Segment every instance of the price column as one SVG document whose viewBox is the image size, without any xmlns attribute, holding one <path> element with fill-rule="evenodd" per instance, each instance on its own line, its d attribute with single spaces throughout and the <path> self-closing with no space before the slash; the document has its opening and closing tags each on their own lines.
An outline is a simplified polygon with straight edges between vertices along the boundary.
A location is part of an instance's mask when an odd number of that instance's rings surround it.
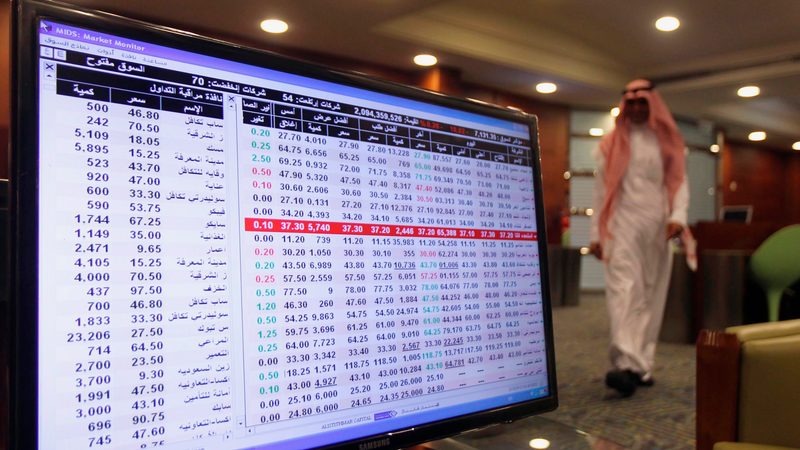
<svg viewBox="0 0 800 450">
<path fill-rule="evenodd" d="M 370 313 L 380 300 L 374 299 L 369 291 L 373 282 L 372 268 L 367 266 L 367 260 L 381 250 L 370 249 L 369 226 L 364 224 L 367 213 L 367 179 L 362 166 L 367 159 L 363 151 L 367 144 L 347 139 L 332 139 L 332 150 L 336 148 L 333 170 L 335 174 L 335 207 L 337 211 L 335 219 L 343 223 L 342 227 L 343 235 L 336 236 L 338 258 L 334 272 L 339 286 L 335 288 L 333 303 L 336 309 L 341 312 L 340 322 L 341 350 L 346 357 L 340 364 L 338 379 L 341 391 L 346 397 L 341 408 L 350 408 L 371 405 L 375 400 L 372 382 L 375 378 L 372 369 L 374 365 L 376 333 L 380 333 L 382 324 Z M 354 125 L 358 120 L 350 119 Z"/>
<path fill-rule="evenodd" d="M 172 330 L 166 324 L 164 299 L 170 292 L 165 274 L 166 262 L 163 257 L 163 227 L 170 222 L 165 216 L 162 188 L 162 145 L 164 137 L 160 127 L 170 124 L 158 109 L 160 102 L 157 97 L 148 97 L 150 108 L 112 105 L 123 124 L 124 143 L 117 148 L 125 152 L 123 179 L 126 183 L 127 213 L 124 217 L 125 224 L 119 229 L 127 234 L 122 255 L 130 255 L 127 262 L 129 275 L 125 280 L 125 294 L 117 308 L 124 310 L 128 328 L 123 336 L 119 336 L 119 342 L 130 354 L 126 362 L 131 371 L 119 377 L 131 388 L 122 394 L 123 403 L 131 409 L 124 415 L 125 435 L 119 437 L 130 442 L 129 448 L 156 446 L 163 445 L 168 434 L 166 424 L 171 415 L 167 410 L 176 405 L 167 399 L 171 392 L 169 379 L 170 350 L 175 350 L 165 343 Z"/>
</svg>

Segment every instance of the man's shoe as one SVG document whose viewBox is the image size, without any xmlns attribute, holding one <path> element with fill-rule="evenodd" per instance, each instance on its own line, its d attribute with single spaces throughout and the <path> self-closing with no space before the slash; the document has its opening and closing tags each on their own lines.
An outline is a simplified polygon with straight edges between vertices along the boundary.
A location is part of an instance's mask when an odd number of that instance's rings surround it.
<svg viewBox="0 0 800 450">
<path fill-rule="evenodd" d="M 654 385 L 654 380 L 651 376 L 649 379 L 645 380 L 643 379 L 642 375 L 639 374 L 629 370 L 627 371 L 631 373 L 635 380 L 635 384 L 638 386 L 645 387 L 650 387 Z"/>
<path fill-rule="evenodd" d="M 606 375 L 605 382 L 607 386 L 619 392 L 622 397 L 629 397 L 635 392 L 638 382 L 640 379 L 635 373 L 629 370 L 611 370 Z"/>
</svg>

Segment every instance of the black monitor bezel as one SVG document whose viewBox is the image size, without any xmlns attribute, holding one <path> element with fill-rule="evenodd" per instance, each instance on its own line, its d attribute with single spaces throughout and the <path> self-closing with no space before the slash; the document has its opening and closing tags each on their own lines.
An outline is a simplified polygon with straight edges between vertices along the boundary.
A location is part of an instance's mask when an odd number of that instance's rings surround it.
<svg viewBox="0 0 800 450">
<path fill-rule="evenodd" d="M 37 379 L 38 293 L 38 151 L 38 34 L 37 21 L 42 18 L 211 56 L 379 92 L 521 123 L 530 126 L 532 151 L 531 166 L 534 171 L 534 185 L 548 374 L 549 393 L 546 397 L 399 430 L 335 444 L 327 448 L 358 448 L 360 443 L 390 439 L 385 446 L 403 447 L 449 436 L 463 431 L 514 420 L 555 409 L 558 405 L 551 312 L 548 283 L 547 244 L 543 201 L 537 119 L 532 115 L 372 78 L 205 37 L 98 11 L 89 10 L 66 4 L 24 0 L 15 0 L 12 6 L 12 100 L 10 166 L 11 267 L 9 280 L 12 284 L 8 336 L 10 341 L 11 399 L 10 448 L 36 448 L 38 411 Z"/>
</svg>

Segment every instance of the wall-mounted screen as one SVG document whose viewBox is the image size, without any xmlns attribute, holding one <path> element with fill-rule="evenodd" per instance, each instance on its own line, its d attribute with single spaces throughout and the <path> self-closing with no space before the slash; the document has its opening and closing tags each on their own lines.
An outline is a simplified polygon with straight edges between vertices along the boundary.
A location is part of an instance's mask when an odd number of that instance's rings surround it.
<svg viewBox="0 0 800 450">
<path fill-rule="evenodd" d="M 13 153 L 15 306 L 14 441 L 20 448 L 207 449 L 288 449 L 338 445 L 365 448 L 396 447 L 556 407 L 552 338 L 543 259 L 543 225 L 535 119 L 531 116 L 375 81 L 99 13 L 23 1 L 17 16 L 15 128 Z"/>
</svg>

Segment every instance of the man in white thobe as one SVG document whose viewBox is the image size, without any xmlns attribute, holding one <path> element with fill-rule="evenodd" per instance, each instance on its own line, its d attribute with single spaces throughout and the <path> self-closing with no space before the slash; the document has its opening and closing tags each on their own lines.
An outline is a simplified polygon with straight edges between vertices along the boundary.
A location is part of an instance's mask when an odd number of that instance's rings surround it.
<svg viewBox="0 0 800 450">
<path fill-rule="evenodd" d="M 610 358 L 613 369 L 606 374 L 606 384 L 625 397 L 632 395 L 638 386 L 651 386 L 653 382 L 654 357 L 666 299 L 672 265 L 671 239 L 679 236 L 687 225 L 688 187 L 686 182 L 684 144 L 673 118 L 650 82 L 646 80 L 635 80 L 626 87 L 614 130 L 603 139 L 596 155 L 598 161 L 591 232 L 590 251 L 604 262 L 606 291 L 611 333 Z"/>
</svg>

